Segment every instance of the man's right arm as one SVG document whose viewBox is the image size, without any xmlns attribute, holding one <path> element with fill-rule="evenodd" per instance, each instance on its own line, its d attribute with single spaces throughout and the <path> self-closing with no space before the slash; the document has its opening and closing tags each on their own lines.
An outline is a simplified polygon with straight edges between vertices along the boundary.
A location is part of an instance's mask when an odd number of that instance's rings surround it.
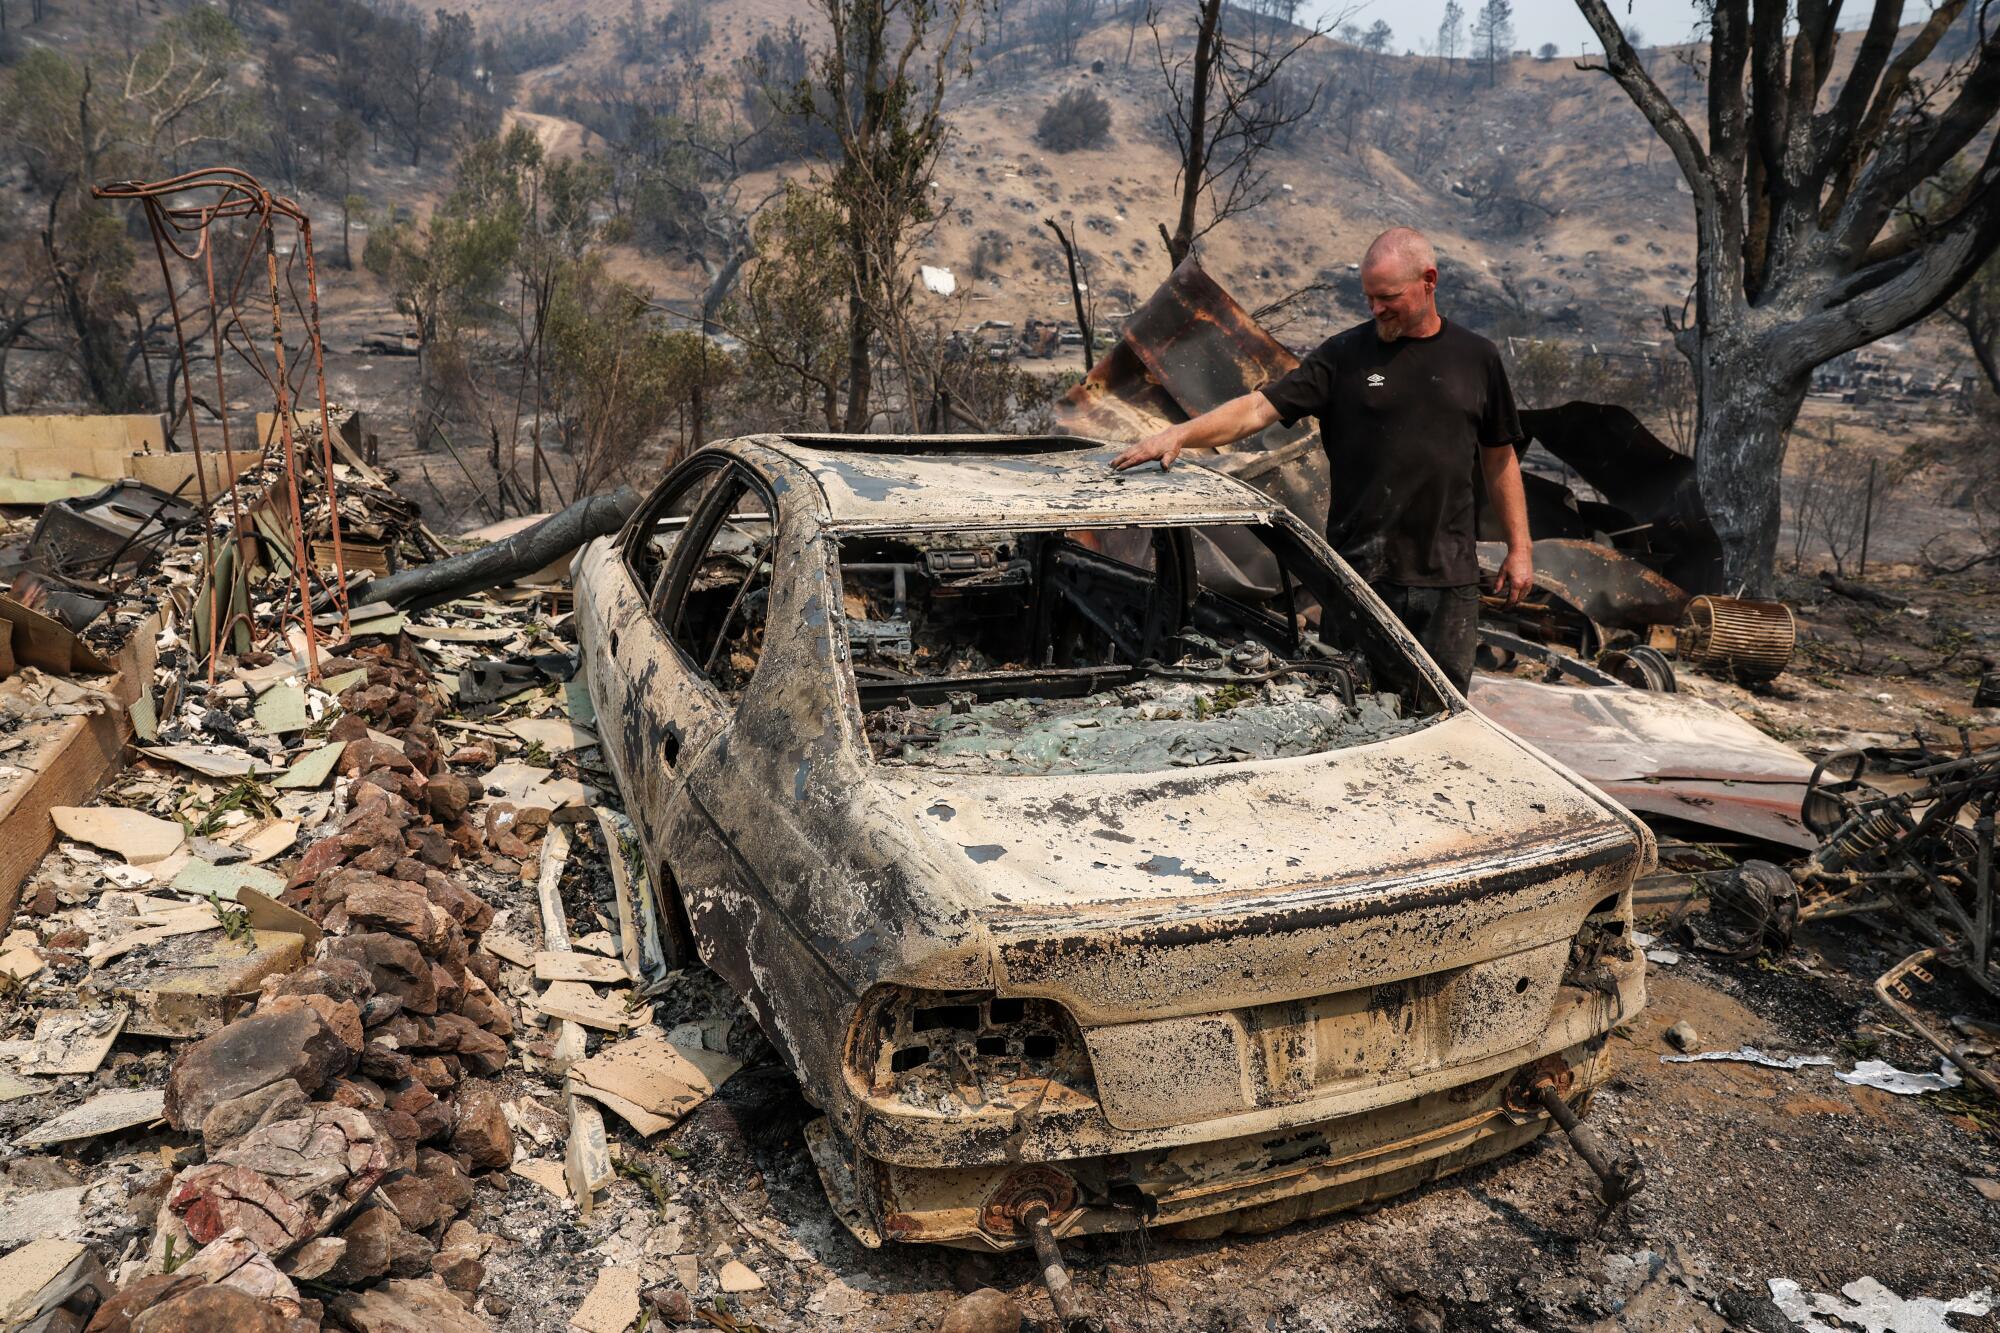
<svg viewBox="0 0 2000 1333">
<path fill-rule="evenodd" d="M 1234 443 L 1268 427 L 1279 419 L 1278 410 L 1262 391 L 1253 391 L 1223 404 L 1187 421 L 1169 427 L 1129 447 L 1112 460 L 1113 469 L 1123 470 L 1158 460 L 1163 469 L 1170 468 L 1184 449 L 1214 449 Z"/>
</svg>

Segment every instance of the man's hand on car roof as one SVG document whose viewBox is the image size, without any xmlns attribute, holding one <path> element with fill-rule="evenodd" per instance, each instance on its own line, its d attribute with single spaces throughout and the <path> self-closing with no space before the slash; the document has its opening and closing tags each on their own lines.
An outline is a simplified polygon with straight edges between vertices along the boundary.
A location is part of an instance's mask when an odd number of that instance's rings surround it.
<svg viewBox="0 0 2000 1333">
<path fill-rule="evenodd" d="M 1179 457 L 1183 449 L 1179 428 L 1170 426 L 1123 450 L 1111 462 L 1112 469 L 1123 471 L 1155 460 L 1159 461 L 1163 470 L 1170 468 Z"/>
</svg>

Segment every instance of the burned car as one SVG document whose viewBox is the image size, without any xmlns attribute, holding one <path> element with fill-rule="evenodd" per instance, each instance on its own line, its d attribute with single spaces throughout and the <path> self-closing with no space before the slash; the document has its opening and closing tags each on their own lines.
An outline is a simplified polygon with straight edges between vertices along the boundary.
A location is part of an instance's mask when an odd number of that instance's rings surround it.
<svg viewBox="0 0 2000 1333">
<path fill-rule="evenodd" d="M 836 1211 L 860 1240 L 1014 1248 L 1042 1225 L 1063 1236 L 1157 1225 L 1196 1235 L 1269 1228 L 1390 1194 L 1516 1148 L 1581 1107 L 1607 1072 L 1607 1033 L 1642 1007 L 1644 962 L 1630 935 L 1630 886 L 1655 853 L 1635 818 L 1476 714 L 1319 534 L 1255 489 L 1200 466 L 1112 473 L 1111 446 L 1070 439 L 753 436 L 708 447 L 674 468 L 618 534 L 585 546 L 573 567 L 580 647 L 602 737 L 673 933 L 741 995 L 818 1109 L 807 1138 Z"/>
</svg>

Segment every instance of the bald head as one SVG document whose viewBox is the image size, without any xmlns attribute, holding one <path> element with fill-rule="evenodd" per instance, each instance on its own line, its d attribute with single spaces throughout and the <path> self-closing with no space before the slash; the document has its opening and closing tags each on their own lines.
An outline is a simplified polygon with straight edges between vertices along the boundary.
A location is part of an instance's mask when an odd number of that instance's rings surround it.
<svg viewBox="0 0 2000 1333">
<path fill-rule="evenodd" d="M 1420 232 L 1408 227 L 1393 227 L 1379 234 L 1368 248 L 1363 263 L 1364 271 L 1373 267 L 1385 276 L 1412 280 L 1421 279 L 1427 270 L 1435 270 L 1437 265 L 1433 248 Z"/>
<path fill-rule="evenodd" d="M 1441 326 L 1434 306 L 1437 277 L 1435 251 L 1422 234 L 1409 227 L 1395 227 L 1382 232 L 1368 247 L 1361 268 L 1362 286 L 1381 338 L 1429 337 Z"/>
</svg>

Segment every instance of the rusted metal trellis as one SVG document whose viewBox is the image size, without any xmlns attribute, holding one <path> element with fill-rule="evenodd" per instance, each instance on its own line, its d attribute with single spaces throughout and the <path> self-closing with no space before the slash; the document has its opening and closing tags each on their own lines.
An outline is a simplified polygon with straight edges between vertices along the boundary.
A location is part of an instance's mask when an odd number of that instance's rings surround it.
<svg viewBox="0 0 2000 1333">
<path fill-rule="evenodd" d="M 318 637 L 313 621 L 313 566 L 309 555 L 294 437 L 298 384 L 310 373 L 318 404 L 323 473 L 330 513 L 333 577 L 323 585 L 340 616 L 343 634 L 350 630 L 344 550 L 336 483 L 310 219 L 295 201 L 273 193 L 249 173 L 230 167 L 208 167 L 156 182 L 114 181 L 93 189 L 97 199 L 139 201 L 149 224 L 173 316 L 197 487 L 205 518 L 204 549 L 210 601 L 204 652 L 213 682 L 217 652 L 248 611 L 231 613 L 236 579 L 247 583 L 253 535 L 232 483 L 229 489 L 232 538 L 231 592 L 225 595 L 215 554 L 212 499 L 209 493 L 187 319 L 182 309 L 174 261 L 197 267 L 207 301 L 207 333 L 217 398 L 212 410 L 220 426 L 226 476 L 232 443 L 223 355 L 226 346 L 266 385 L 272 394 L 275 429 L 282 443 L 299 605 L 296 617 L 305 641 L 309 679 L 319 680 Z M 311 360 L 287 367 L 284 317 L 288 306 L 300 321 Z M 218 234 L 241 238 L 241 254 L 225 264 L 219 288 L 216 260 Z M 269 298 L 269 359 L 252 324 L 258 300 Z M 295 243 L 281 248 L 277 229 L 288 222 L 295 231 Z M 253 280 L 252 269 L 259 250 L 264 260 L 264 291 Z M 277 629 L 281 637 L 293 613 L 281 609 Z M 301 259 L 306 291 L 297 286 Z"/>
</svg>

